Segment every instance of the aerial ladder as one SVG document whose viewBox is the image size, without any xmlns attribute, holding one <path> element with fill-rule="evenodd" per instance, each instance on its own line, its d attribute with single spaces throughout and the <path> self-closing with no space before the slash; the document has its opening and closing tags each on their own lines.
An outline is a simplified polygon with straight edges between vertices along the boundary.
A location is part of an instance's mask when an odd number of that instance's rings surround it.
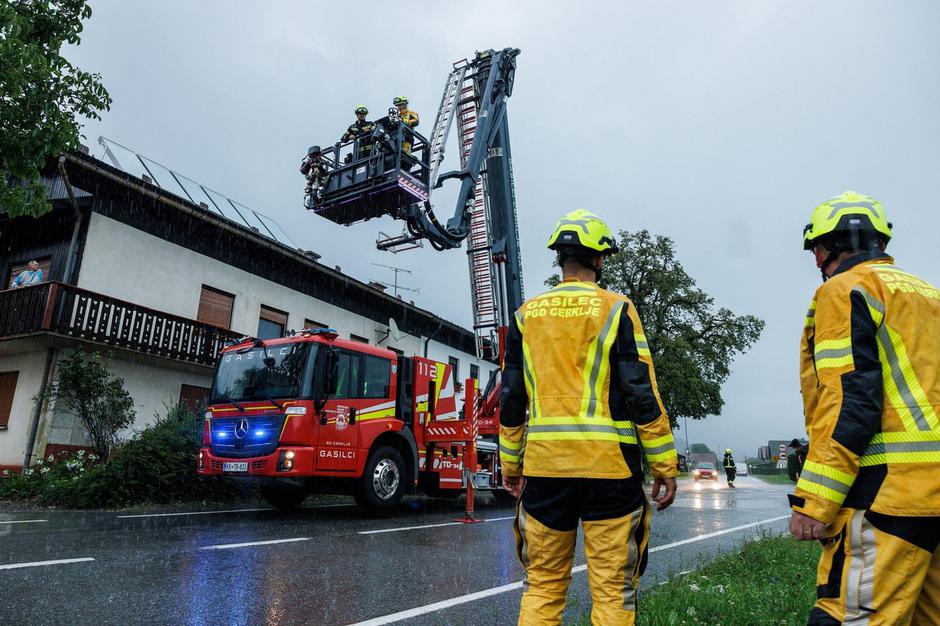
<svg viewBox="0 0 940 626">
<path fill-rule="evenodd" d="M 473 327 L 478 357 L 501 363 L 507 322 L 522 304 L 524 291 L 506 101 L 512 95 L 518 48 L 477 52 L 472 59 L 456 62 L 448 77 L 429 139 L 404 126 L 391 109 L 390 115 L 377 121 L 374 134 L 334 145 L 322 153 L 329 175 L 323 186 L 305 198 L 305 206 L 329 220 L 346 225 L 386 215 L 405 222 L 402 235 L 377 240 L 379 250 L 398 251 L 419 246 L 424 240 L 437 250 L 453 249 L 466 244 L 473 311 Z M 465 428 L 474 444 L 478 433 L 484 437 L 478 444 L 496 464 L 497 454 L 499 374 L 497 370 L 488 382 Z M 438 217 L 431 202 L 432 191 L 454 180 L 459 186 L 453 214 L 445 221 Z M 447 142 L 455 122 L 460 169 L 441 173 Z M 468 476 L 469 501 L 472 509 L 473 475 Z M 364 156 L 359 144 L 369 141 L 372 149 Z M 476 468 L 476 458 L 467 458 L 464 468 Z M 467 446 L 474 455 L 476 445 Z"/>
</svg>

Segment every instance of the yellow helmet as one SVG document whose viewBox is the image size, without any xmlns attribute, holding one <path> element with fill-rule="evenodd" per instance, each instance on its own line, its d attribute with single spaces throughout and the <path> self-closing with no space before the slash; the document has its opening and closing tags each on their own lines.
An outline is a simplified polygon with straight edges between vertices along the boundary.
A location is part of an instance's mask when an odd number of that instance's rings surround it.
<svg viewBox="0 0 940 626">
<path fill-rule="evenodd" d="M 809 223 L 804 227 L 804 250 L 811 250 L 818 238 L 835 233 L 867 233 L 888 242 L 892 236 L 892 224 L 888 221 L 883 207 L 877 200 L 854 191 L 846 191 L 841 194 L 826 201 L 813 210 Z"/>
<path fill-rule="evenodd" d="M 732 449 L 729 448 L 725 450 L 725 454 L 732 454 Z"/>
<path fill-rule="evenodd" d="M 555 250 L 560 246 L 578 246 L 590 249 L 605 255 L 618 252 L 618 247 L 611 231 L 605 222 L 595 215 L 583 209 L 579 209 L 562 217 L 557 223 L 547 245 L 549 249 Z"/>
</svg>

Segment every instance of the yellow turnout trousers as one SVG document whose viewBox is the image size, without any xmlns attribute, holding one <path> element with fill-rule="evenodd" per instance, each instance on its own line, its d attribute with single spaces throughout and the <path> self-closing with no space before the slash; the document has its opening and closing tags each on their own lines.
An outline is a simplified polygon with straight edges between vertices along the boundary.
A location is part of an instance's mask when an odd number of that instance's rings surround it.
<svg viewBox="0 0 940 626">
<path fill-rule="evenodd" d="M 637 591 L 640 575 L 645 567 L 651 513 L 642 491 L 629 497 L 635 504 L 640 497 L 640 506 L 622 515 L 605 519 L 596 519 L 616 510 L 616 505 L 602 504 L 607 513 L 590 504 L 592 487 L 604 483 L 619 483 L 623 481 L 594 481 L 582 479 L 571 486 L 571 490 L 587 494 L 580 503 L 581 507 L 564 507 L 573 499 L 562 494 L 551 504 L 567 510 L 561 511 L 557 508 L 546 515 L 546 524 L 535 517 L 544 511 L 537 502 L 527 511 L 526 494 L 519 503 L 514 527 L 517 543 L 517 555 L 525 570 L 524 590 L 518 624 L 522 626 L 543 626 L 560 625 L 571 580 L 577 532 L 577 519 L 581 519 L 592 604 L 591 618 L 593 626 L 631 626 L 635 624 Z M 627 502 L 628 498 L 618 498 L 618 493 L 611 493 L 608 500 Z M 562 484 L 565 479 L 540 479 Z M 559 528 L 549 527 L 548 522 Z"/>
<path fill-rule="evenodd" d="M 820 560 L 817 577 L 817 594 L 819 598 L 807 623 L 812 626 L 855 625 L 880 626 L 937 626 L 940 619 L 940 517 L 903 517 L 889 516 L 858 509 L 842 508 L 831 526 L 837 534 L 823 542 L 824 549 Z"/>
</svg>

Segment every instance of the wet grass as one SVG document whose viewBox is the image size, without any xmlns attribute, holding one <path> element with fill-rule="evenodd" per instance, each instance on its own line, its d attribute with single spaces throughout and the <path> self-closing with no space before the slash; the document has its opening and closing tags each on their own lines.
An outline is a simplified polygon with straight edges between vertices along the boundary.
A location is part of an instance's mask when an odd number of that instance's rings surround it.
<svg viewBox="0 0 940 626">
<path fill-rule="evenodd" d="M 761 475 L 752 474 L 752 476 L 765 482 L 770 484 L 781 485 L 795 485 L 795 483 L 789 479 L 789 476 L 785 474 Z"/>
<path fill-rule="evenodd" d="M 694 572 L 681 574 L 649 590 L 641 589 L 638 601 L 638 626 L 803 626 L 816 599 L 815 574 L 821 547 L 816 542 L 798 542 L 788 536 L 766 536 L 745 543 L 740 551 L 719 557 Z M 590 626 L 590 599 L 586 598 L 585 607 L 569 603 L 567 614 L 578 616 L 571 623 L 581 626 Z"/>
<path fill-rule="evenodd" d="M 815 572 L 820 552 L 820 546 L 814 542 L 799 542 L 789 537 L 763 537 L 747 543 L 738 552 L 722 556 L 696 571 L 676 577 L 640 595 L 638 621 L 640 626 L 678 626 L 802 625 L 806 623 L 807 616 L 815 600 Z"/>
</svg>

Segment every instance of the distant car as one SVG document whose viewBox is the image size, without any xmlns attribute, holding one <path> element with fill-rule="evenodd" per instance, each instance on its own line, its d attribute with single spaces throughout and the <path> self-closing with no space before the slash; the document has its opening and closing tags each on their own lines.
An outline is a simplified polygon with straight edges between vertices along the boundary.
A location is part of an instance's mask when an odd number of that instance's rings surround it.
<svg viewBox="0 0 940 626">
<path fill-rule="evenodd" d="M 746 463 L 737 463 L 735 467 L 737 475 L 744 476 L 748 476 L 748 467 Z"/>
<path fill-rule="evenodd" d="M 700 462 L 695 465 L 691 475 L 695 481 L 702 479 L 709 479 L 717 481 L 718 479 L 718 473 L 714 464 L 706 462 Z"/>
</svg>

